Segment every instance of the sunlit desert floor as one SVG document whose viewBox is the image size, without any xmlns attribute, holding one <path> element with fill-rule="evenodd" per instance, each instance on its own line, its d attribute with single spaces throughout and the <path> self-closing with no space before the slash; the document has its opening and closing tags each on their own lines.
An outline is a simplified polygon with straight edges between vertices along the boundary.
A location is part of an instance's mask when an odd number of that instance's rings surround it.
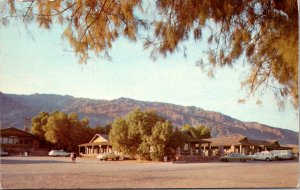
<svg viewBox="0 0 300 190">
<path fill-rule="evenodd" d="M 1 157 L 1 187 L 5 189 L 22 189 L 27 188 L 34 189 L 49 188 L 47 189 L 60 188 L 66 189 L 83 188 L 280 188 L 297 187 L 299 180 L 299 161 L 275 161 L 271 162 L 259 161 L 247 161 L 246 163 L 234 162 L 225 162 L 191 163 L 152 162 L 126 161 L 100 161 L 95 158 L 77 158 L 77 163 L 71 163 L 69 158 L 63 157 L 56 158 L 48 157 L 23 157 Z"/>
</svg>

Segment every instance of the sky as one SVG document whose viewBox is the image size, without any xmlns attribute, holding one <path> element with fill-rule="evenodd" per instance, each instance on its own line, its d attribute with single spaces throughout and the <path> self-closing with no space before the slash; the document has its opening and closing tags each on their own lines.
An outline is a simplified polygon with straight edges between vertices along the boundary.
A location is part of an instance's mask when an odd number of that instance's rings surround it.
<svg viewBox="0 0 300 190">
<path fill-rule="evenodd" d="M 242 121 L 257 122 L 276 127 L 299 131 L 299 123 L 298 110 L 287 104 L 284 110 L 279 110 L 272 92 L 267 92 L 259 98 L 264 104 L 256 105 L 256 98 L 251 98 L 244 104 L 239 104 L 238 100 L 245 97 L 246 93 L 240 86 L 240 81 L 249 69 L 247 65 L 242 64 L 243 60 L 239 60 L 234 68 L 225 68 L 218 69 L 213 80 L 194 63 L 200 58 L 207 47 L 205 40 L 198 42 L 191 40 L 187 42 L 187 57 L 184 57 L 182 52 L 176 53 L 166 58 L 159 58 L 154 62 L 150 57 L 150 52 L 144 49 L 141 42 L 131 42 L 122 38 L 117 40 L 110 51 L 112 60 L 101 58 L 91 58 L 87 64 L 78 64 L 78 59 L 69 47 L 67 43 L 62 41 L 61 36 L 62 28 L 58 27 L 53 28 L 49 31 L 41 29 L 34 25 L 29 26 L 29 32 L 27 32 L 22 24 L 0 28 L 0 91 L 4 93 L 23 94 L 56 94 L 95 99 L 103 99 L 110 100 L 125 97 L 145 101 L 166 102 L 186 106 L 195 106 L 210 111 L 220 112 Z"/>
</svg>

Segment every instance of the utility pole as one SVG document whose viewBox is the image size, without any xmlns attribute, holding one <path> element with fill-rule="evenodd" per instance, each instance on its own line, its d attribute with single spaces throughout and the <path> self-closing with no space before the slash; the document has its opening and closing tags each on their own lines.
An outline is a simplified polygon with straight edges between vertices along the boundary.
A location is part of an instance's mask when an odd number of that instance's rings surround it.
<svg viewBox="0 0 300 190">
<path fill-rule="evenodd" d="M 24 117 L 24 131 L 29 132 L 31 128 L 31 119 L 29 118 Z"/>
</svg>

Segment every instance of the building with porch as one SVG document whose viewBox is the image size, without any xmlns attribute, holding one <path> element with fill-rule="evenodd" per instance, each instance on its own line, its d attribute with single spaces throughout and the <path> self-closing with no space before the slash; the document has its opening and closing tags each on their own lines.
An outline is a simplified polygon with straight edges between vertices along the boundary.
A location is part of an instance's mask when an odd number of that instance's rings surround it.
<svg viewBox="0 0 300 190">
<path fill-rule="evenodd" d="M 112 152 L 112 147 L 109 141 L 109 137 L 108 135 L 100 134 L 96 134 L 91 140 L 89 143 L 82 144 L 78 145 L 79 149 L 79 154 L 83 156 L 95 156 L 98 154 Z"/>
<path fill-rule="evenodd" d="M 8 128 L 4 128 L 0 130 L 1 138 L 0 136 L 1 148 L 3 148 L 10 155 L 24 154 L 25 152 L 29 153 L 33 153 L 33 152 L 38 150 L 39 148 L 39 139 L 34 135 L 30 133 L 14 127 L 10 127 Z"/>
<path fill-rule="evenodd" d="M 213 155 L 221 155 L 228 154 L 234 152 L 235 152 L 247 155 L 252 154 L 263 151 L 268 150 L 281 149 L 281 147 L 277 140 L 258 140 L 250 139 L 245 136 L 223 136 L 225 137 L 221 137 L 205 139 L 211 141 L 210 149 L 211 149 Z M 208 148 L 208 146 L 205 147 Z"/>
<path fill-rule="evenodd" d="M 276 140 L 258 140 L 250 139 L 245 136 L 228 136 L 213 138 L 203 139 L 193 138 L 190 134 L 186 133 L 187 137 L 185 142 L 182 146 L 177 148 L 176 153 L 176 160 L 193 161 L 200 161 L 212 159 L 220 156 L 234 152 L 243 154 L 248 155 L 267 150 L 284 149 Z M 109 136 L 102 134 L 96 134 L 89 143 L 82 144 L 78 145 L 79 149 L 79 154 L 83 156 L 95 156 L 98 154 L 100 154 L 112 152 L 112 146 L 109 141 Z"/>
<path fill-rule="evenodd" d="M 209 139 L 205 139 L 195 138 L 188 132 L 187 131 L 186 134 L 187 139 L 182 146 L 177 148 L 176 155 L 176 160 L 179 161 L 202 161 L 205 157 L 210 156 L 210 146 L 211 142 Z"/>
</svg>

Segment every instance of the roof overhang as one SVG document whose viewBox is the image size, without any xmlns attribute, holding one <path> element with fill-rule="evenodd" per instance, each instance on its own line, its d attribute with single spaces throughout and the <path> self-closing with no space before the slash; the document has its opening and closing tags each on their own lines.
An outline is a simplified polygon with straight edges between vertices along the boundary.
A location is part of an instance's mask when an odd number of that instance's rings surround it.
<svg viewBox="0 0 300 190">
<path fill-rule="evenodd" d="M 79 147 L 94 146 L 106 145 L 110 145 L 110 143 L 108 142 L 93 142 L 91 143 L 87 143 L 78 145 Z"/>
</svg>

